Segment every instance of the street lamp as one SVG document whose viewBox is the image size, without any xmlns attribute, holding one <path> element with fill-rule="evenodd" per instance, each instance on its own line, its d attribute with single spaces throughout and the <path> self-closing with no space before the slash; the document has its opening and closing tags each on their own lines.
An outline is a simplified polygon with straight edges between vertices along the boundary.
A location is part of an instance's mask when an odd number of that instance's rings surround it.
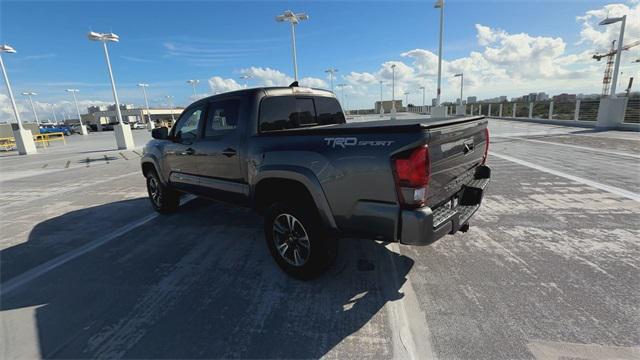
<svg viewBox="0 0 640 360">
<path fill-rule="evenodd" d="M 243 80 L 244 80 L 245 84 L 245 88 L 248 88 L 248 80 L 253 78 L 253 76 L 251 75 L 246 74 L 239 77 L 239 78 Z"/>
<path fill-rule="evenodd" d="M 173 112 L 173 107 L 174 109 L 173 102 L 173 96 L 169 95 L 166 95 L 165 98 L 167 99 L 170 109 L 171 116 L 172 120 L 172 124 L 176 123 L 175 122 L 175 118 Z"/>
<path fill-rule="evenodd" d="M 1 54 L 4 53 L 16 53 L 16 50 L 10 46 L 5 44 L 0 46 L 0 67 L 1 67 L 4 79 L 11 102 L 18 128 L 17 130 L 13 132 L 16 143 L 16 146 L 20 155 L 24 155 L 34 153 L 37 151 L 33 140 L 33 136 L 30 130 L 24 129 L 11 87 Z"/>
<path fill-rule="evenodd" d="M 81 117 L 81 116 L 77 100 L 76 93 L 80 91 L 77 89 L 66 89 L 66 92 L 71 92 L 73 96 L 75 105 L 77 112 L 78 117 L 80 126 L 81 135 L 88 135 L 87 131 L 82 122 Z"/>
<path fill-rule="evenodd" d="M 334 91 L 333 80 L 333 78 L 336 72 L 338 72 L 338 69 L 331 67 L 329 69 L 325 70 L 325 73 L 328 73 L 330 78 L 330 87 L 332 92 Z"/>
<path fill-rule="evenodd" d="M 52 112 L 53 116 L 54 122 L 55 123 L 57 124 L 57 118 L 55 110 L 55 106 L 52 102 L 51 107 Z"/>
<path fill-rule="evenodd" d="M 148 120 L 147 127 L 151 131 L 154 127 L 152 122 L 151 117 L 148 100 L 147 96 L 146 89 L 149 85 L 145 83 L 140 83 L 136 85 L 142 88 L 146 108 L 147 112 L 147 116 Z"/>
<path fill-rule="evenodd" d="M 626 14 L 625 16 L 614 18 L 607 18 L 601 21 L 598 25 L 608 25 L 613 24 L 617 22 L 621 22 L 620 32 L 617 51 L 616 52 L 616 57 L 615 64 L 612 81 L 611 91 L 610 96 L 615 97 L 616 95 L 616 91 L 617 81 L 622 52 L 623 42 L 626 20 Z"/>
<path fill-rule="evenodd" d="M 440 22 L 439 39 L 438 62 L 437 92 L 436 106 L 440 106 L 441 88 L 441 78 L 442 58 L 443 36 L 444 9 L 444 0 L 437 0 L 434 5 L 434 8 L 440 9 Z"/>
<path fill-rule="evenodd" d="M 380 116 L 383 117 L 384 115 L 383 98 L 383 81 L 381 80 L 379 81 L 380 85 Z"/>
<path fill-rule="evenodd" d="M 396 117 L 395 98 L 395 72 L 396 64 L 392 64 L 391 66 L 392 70 L 392 102 L 391 115 L 391 119 L 395 119 Z"/>
<path fill-rule="evenodd" d="M 422 106 L 423 108 L 426 104 L 425 103 L 425 95 L 426 87 L 424 86 L 419 87 L 420 90 L 422 90 Z M 421 110 L 424 111 L 424 110 L 425 109 Z"/>
<path fill-rule="evenodd" d="M 201 81 L 197 80 L 187 80 L 187 83 L 191 84 L 193 91 L 194 99 L 197 98 L 196 85 Z"/>
<path fill-rule="evenodd" d="M 112 70 L 107 46 L 107 42 L 119 42 L 119 36 L 113 33 L 107 33 L 89 32 L 88 35 L 89 40 L 102 42 L 111 83 L 113 97 L 114 99 L 118 124 L 115 128 L 115 133 L 117 145 L 119 149 L 129 149 L 134 148 L 134 144 L 130 126 L 123 124 L 121 111 Z"/>
<path fill-rule="evenodd" d="M 294 70 L 294 77 L 295 81 L 298 81 L 298 73 L 297 62 L 296 47 L 295 30 L 295 26 L 301 21 L 306 20 L 310 17 L 304 13 L 299 13 L 295 14 L 290 10 L 286 10 L 283 14 L 276 16 L 276 22 L 284 22 L 286 21 L 291 23 L 292 43 L 292 50 Z"/>
<path fill-rule="evenodd" d="M 345 98 L 344 87 L 347 85 L 343 83 L 339 84 L 338 83 L 337 87 L 341 88 L 342 100 L 343 105 L 345 105 L 346 107 L 345 102 Z"/>
<path fill-rule="evenodd" d="M 457 73 L 459 74 L 455 74 L 454 77 L 460 77 L 461 81 L 460 86 L 460 99 L 459 104 L 462 105 L 463 105 L 463 77 L 464 79 L 463 73 Z"/>
<path fill-rule="evenodd" d="M 34 116 L 35 119 L 38 126 L 40 125 L 36 110 L 32 99 L 32 96 L 36 96 L 38 94 L 34 92 L 23 92 L 22 95 L 26 96 L 29 98 L 30 104 L 31 105 Z"/>
</svg>

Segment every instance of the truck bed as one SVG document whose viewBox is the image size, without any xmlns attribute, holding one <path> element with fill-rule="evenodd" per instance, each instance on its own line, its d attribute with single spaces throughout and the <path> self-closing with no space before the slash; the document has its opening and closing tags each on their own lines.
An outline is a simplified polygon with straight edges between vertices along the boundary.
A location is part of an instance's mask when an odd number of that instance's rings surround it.
<svg viewBox="0 0 640 360">
<path fill-rule="evenodd" d="M 304 135 L 308 134 L 319 135 L 352 134 L 365 133 L 395 133 L 417 131 L 421 131 L 427 129 L 432 129 L 451 125 L 455 125 L 484 119 L 484 116 L 469 116 L 471 117 L 449 118 L 417 119 L 387 120 L 374 120 L 321 126 L 305 127 L 270 132 L 262 135 L 282 135 L 287 134 Z"/>
</svg>

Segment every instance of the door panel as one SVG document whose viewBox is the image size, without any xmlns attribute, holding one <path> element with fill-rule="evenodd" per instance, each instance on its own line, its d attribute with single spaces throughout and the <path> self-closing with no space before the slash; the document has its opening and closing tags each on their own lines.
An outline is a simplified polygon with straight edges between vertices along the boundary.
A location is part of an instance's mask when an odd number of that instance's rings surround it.
<svg viewBox="0 0 640 360">
<path fill-rule="evenodd" d="M 164 155 L 169 169 L 171 170 L 169 177 L 170 182 L 179 187 L 183 188 L 188 187 L 189 190 L 198 185 L 197 177 L 198 173 L 197 158 L 197 147 L 200 140 L 200 128 L 206 109 L 204 105 L 200 105 L 193 108 L 185 110 L 172 131 L 173 143 L 166 146 Z"/>
<path fill-rule="evenodd" d="M 240 99 L 217 100 L 211 103 L 208 110 L 208 118 L 205 126 L 203 139 L 198 144 L 198 169 L 201 176 L 201 186 L 207 189 L 211 196 L 219 198 L 234 194 L 241 198 L 248 196 L 248 187 L 244 180 L 240 164 L 240 132 L 238 128 L 240 116 L 239 116 Z"/>
</svg>

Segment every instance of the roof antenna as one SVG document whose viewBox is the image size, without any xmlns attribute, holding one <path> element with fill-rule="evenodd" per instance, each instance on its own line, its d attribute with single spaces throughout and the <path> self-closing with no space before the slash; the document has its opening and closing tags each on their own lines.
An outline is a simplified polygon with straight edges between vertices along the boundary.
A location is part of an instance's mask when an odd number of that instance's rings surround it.
<svg viewBox="0 0 640 360">
<path fill-rule="evenodd" d="M 291 87 L 299 87 L 298 81 L 295 81 L 293 82 L 288 86 Z"/>
</svg>

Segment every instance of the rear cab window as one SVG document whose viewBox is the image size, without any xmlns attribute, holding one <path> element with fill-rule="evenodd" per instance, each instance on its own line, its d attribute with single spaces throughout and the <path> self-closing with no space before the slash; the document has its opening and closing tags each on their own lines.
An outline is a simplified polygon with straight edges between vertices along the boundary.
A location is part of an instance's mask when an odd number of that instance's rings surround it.
<svg viewBox="0 0 640 360">
<path fill-rule="evenodd" d="M 282 96 L 267 97 L 263 99 L 260 107 L 259 128 L 259 132 L 267 132 L 284 130 L 322 125 L 339 124 L 346 122 L 338 101 L 334 98 L 330 97 L 311 96 L 307 97 Z"/>
</svg>

